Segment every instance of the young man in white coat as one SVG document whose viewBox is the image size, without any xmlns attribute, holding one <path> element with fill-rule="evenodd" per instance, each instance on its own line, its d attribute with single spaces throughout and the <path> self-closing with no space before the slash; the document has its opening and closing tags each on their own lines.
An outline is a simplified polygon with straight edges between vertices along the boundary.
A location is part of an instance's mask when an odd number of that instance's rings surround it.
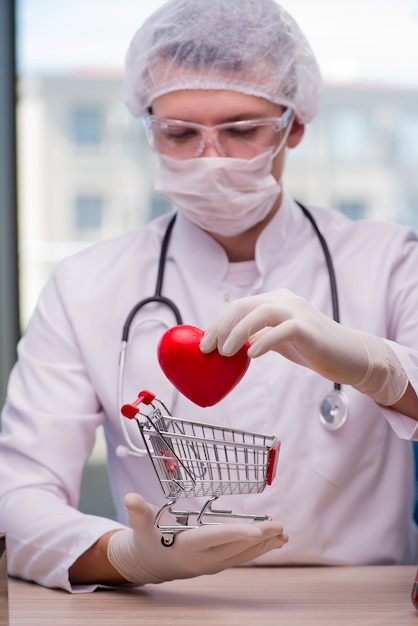
<svg viewBox="0 0 418 626">
<path fill-rule="evenodd" d="M 126 103 L 134 116 L 144 116 L 150 140 L 160 162 L 156 190 L 174 200 L 178 214 L 169 241 L 162 294 L 176 303 L 184 322 L 206 330 L 200 349 L 232 356 L 249 340 L 250 367 L 239 385 L 217 405 L 203 409 L 180 394 L 174 411 L 178 417 L 278 435 L 282 443 L 277 480 L 260 494 L 222 499 L 238 513 L 258 509 L 275 520 L 250 524 L 236 522 L 178 532 L 172 547 L 163 547 L 153 522 L 154 510 L 164 499 L 149 460 L 115 455 L 116 447 L 125 444 L 117 404 L 117 368 L 121 330 L 131 307 L 154 292 L 162 240 L 173 215 L 166 215 L 138 230 L 95 246 L 59 264 L 43 292 L 36 311 L 19 346 L 19 358 L 11 376 L 0 439 L 0 528 L 7 532 L 10 574 L 72 591 L 90 591 L 101 585 L 144 584 L 211 573 L 239 564 L 404 564 L 417 562 L 417 529 L 413 520 L 414 484 L 411 440 L 418 439 L 418 242 L 413 231 L 395 225 L 354 222 L 332 210 L 299 206 L 281 187 L 286 151 L 299 145 L 306 125 L 318 111 L 321 87 L 320 73 L 309 45 L 293 19 L 273 0 L 170 0 L 154 13 L 136 34 L 127 53 L 125 88 Z M 139 310 L 131 325 L 123 388 L 123 401 L 131 401 L 140 389 L 149 389 L 168 403 L 173 389 L 157 363 L 156 351 L 161 335 L 177 322 L 170 307 L 155 302 Z M 84 514 L 77 510 L 81 476 L 99 425 L 104 425 L 108 447 L 108 463 L 118 522 Z M 319 408 L 334 384 L 340 385 L 350 412 L 342 428 L 328 428 L 318 418 Z M 339 304 L 339 323 L 335 319 L 327 260 L 306 208 L 325 239 L 335 271 Z"/>
</svg>

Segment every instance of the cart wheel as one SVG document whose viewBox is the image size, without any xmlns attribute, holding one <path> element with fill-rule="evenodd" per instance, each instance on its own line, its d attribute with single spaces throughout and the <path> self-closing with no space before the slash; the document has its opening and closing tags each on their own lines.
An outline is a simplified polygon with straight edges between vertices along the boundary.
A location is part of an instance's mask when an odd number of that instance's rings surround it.
<svg viewBox="0 0 418 626">
<path fill-rule="evenodd" d="M 161 542 L 164 547 L 170 547 L 174 542 L 174 534 L 172 531 L 171 533 L 167 533 L 163 534 L 161 538 Z"/>
</svg>

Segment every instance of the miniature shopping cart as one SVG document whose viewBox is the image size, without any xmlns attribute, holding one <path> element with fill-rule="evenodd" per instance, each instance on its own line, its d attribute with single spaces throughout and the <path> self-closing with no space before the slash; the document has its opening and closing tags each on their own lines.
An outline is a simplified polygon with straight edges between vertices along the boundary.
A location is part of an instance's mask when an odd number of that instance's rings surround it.
<svg viewBox="0 0 418 626">
<path fill-rule="evenodd" d="M 154 522 L 161 532 L 163 545 L 172 545 L 176 531 L 189 529 L 216 522 L 207 520 L 221 517 L 245 518 L 259 521 L 269 519 L 267 515 L 235 514 L 230 510 L 215 509 L 211 506 L 221 495 L 261 493 L 272 482 L 275 475 L 280 443 L 274 436 L 226 428 L 211 424 L 190 421 L 173 417 L 164 404 L 149 391 L 141 391 L 134 403 L 122 405 L 121 411 L 124 416 L 137 422 L 143 440 L 167 501 L 156 514 Z M 179 510 L 173 508 L 178 498 L 204 497 L 205 501 L 200 510 Z M 164 524 L 161 519 L 166 511 L 176 518 L 176 524 Z M 190 515 L 197 519 L 194 525 L 189 525 Z M 144 414 L 139 405 L 144 405 L 149 408 Z"/>
</svg>

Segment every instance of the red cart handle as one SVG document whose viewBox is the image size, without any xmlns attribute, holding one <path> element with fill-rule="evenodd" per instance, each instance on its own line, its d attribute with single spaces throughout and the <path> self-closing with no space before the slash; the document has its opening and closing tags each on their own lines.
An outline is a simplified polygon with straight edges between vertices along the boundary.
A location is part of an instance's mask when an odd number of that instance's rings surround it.
<svg viewBox="0 0 418 626">
<path fill-rule="evenodd" d="M 155 398 L 155 394 L 146 390 L 142 390 L 144 391 L 139 392 L 138 397 L 133 403 L 129 404 L 124 404 L 121 408 L 121 412 L 125 417 L 129 419 L 133 419 L 137 414 L 139 410 L 138 406 L 142 403 L 146 405 L 150 405 Z"/>
<path fill-rule="evenodd" d="M 269 453 L 267 469 L 266 476 L 267 485 L 271 485 L 275 477 L 276 471 L 281 442 L 277 441 L 270 450 Z"/>
</svg>

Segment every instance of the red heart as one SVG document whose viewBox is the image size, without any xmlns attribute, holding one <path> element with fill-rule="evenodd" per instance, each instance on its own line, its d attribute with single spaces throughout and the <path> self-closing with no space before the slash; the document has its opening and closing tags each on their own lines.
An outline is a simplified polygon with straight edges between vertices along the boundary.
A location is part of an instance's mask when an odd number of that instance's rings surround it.
<svg viewBox="0 0 418 626">
<path fill-rule="evenodd" d="M 165 332 L 158 345 L 158 360 L 163 371 L 172 384 L 185 396 L 197 405 L 205 407 L 214 405 L 226 396 L 238 383 L 244 375 L 250 363 L 250 359 L 247 355 L 249 344 L 247 343 L 234 355 L 230 357 L 222 356 L 216 349 L 208 354 L 201 352 L 199 345 L 204 332 L 200 329 L 189 325 L 178 325 Z"/>
</svg>

